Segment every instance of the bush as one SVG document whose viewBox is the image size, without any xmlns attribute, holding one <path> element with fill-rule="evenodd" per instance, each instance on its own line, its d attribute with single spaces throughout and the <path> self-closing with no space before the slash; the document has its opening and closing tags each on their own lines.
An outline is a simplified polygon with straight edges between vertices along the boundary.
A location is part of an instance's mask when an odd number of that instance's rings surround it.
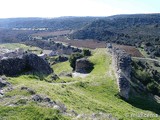
<svg viewBox="0 0 160 120">
<path fill-rule="evenodd" d="M 91 51 L 87 49 L 83 49 L 83 56 L 91 56 Z"/>
<path fill-rule="evenodd" d="M 73 68 L 73 72 L 75 70 L 76 62 L 76 60 L 82 58 L 84 56 L 82 54 L 78 53 L 74 53 L 70 55 L 72 56 L 69 57 L 70 66 Z"/>
<path fill-rule="evenodd" d="M 160 67 L 160 64 L 159 63 L 155 61 L 154 64 L 154 66 L 159 67 Z"/>
<path fill-rule="evenodd" d="M 147 90 L 154 94 L 155 95 L 160 95 L 160 88 L 158 84 L 154 82 L 152 82 L 147 85 Z"/>
</svg>

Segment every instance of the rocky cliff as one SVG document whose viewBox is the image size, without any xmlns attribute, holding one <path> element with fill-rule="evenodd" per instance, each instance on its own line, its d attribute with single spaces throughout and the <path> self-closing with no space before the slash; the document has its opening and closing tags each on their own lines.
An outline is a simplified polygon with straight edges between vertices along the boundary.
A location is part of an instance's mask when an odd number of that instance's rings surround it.
<svg viewBox="0 0 160 120">
<path fill-rule="evenodd" d="M 5 57 L 5 58 L 0 60 L 0 75 L 3 75 L 12 76 L 20 74 L 24 72 L 30 72 L 28 71 L 34 72 L 46 74 L 49 74 L 53 72 L 53 71 L 50 67 L 48 63 L 44 60 L 36 55 L 31 53 L 24 53 L 24 54 L 19 56 L 13 57 L 7 57 L 9 58 Z"/>
<path fill-rule="evenodd" d="M 129 55 L 125 52 L 123 50 L 112 47 L 108 47 L 109 50 L 112 55 L 112 61 L 116 75 L 118 87 L 119 87 L 119 91 L 120 95 L 126 99 L 128 99 L 129 98 L 130 86 L 131 69 L 131 56 Z"/>
</svg>

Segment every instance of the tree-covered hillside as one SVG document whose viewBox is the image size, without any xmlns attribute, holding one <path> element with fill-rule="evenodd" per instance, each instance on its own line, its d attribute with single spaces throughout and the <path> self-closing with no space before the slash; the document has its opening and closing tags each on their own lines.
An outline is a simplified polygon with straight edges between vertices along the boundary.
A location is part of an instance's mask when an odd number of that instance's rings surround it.
<svg viewBox="0 0 160 120">
<path fill-rule="evenodd" d="M 126 44 L 133 45 L 143 42 L 150 42 L 155 44 L 159 44 L 160 40 L 159 41 L 160 35 L 159 36 L 160 30 L 160 14 L 141 14 L 137 15 L 120 15 L 103 18 L 95 21 L 84 27 L 84 28 L 77 31 L 73 34 L 71 36 L 72 38 L 81 39 L 95 39 L 114 42 L 122 44 Z"/>
<path fill-rule="evenodd" d="M 149 56 L 153 58 L 158 57 L 160 56 L 160 14 L 141 14 L 137 15 L 120 15 L 103 18 L 95 21 L 86 26 L 79 30 L 75 32 L 71 35 L 69 36 L 73 39 L 94 39 L 104 41 L 111 42 L 119 44 L 127 45 L 131 45 L 139 47 L 141 47 L 146 51 Z"/>
<path fill-rule="evenodd" d="M 0 27 L 3 28 L 48 28 L 50 30 L 58 30 L 71 29 L 75 29 L 80 28 L 89 23 L 95 20 L 97 18 L 93 17 L 60 17 L 58 18 L 50 18 L 52 19 L 44 18 L 14 18 L 4 19 L 0 19 Z"/>
</svg>

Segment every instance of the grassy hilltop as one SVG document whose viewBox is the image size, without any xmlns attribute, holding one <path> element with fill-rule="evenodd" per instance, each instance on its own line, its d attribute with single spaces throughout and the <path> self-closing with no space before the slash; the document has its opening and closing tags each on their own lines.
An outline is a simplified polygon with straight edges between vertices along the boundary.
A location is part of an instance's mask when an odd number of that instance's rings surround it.
<svg viewBox="0 0 160 120">
<path fill-rule="evenodd" d="M 58 111 L 50 107 L 28 100 L 26 103 L 22 100 L 27 99 L 30 99 L 32 95 L 25 91 L 20 91 L 21 87 L 25 86 L 34 90 L 38 94 L 51 98 L 52 100 L 59 101 L 64 104 L 68 110 L 74 110 L 79 114 L 83 114 L 92 115 L 93 113 L 97 113 L 101 112 L 107 115 L 105 119 L 110 118 L 108 117 L 126 120 L 131 119 L 135 120 L 135 119 L 139 120 L 139 118 L 135 116 L 141 113 L 146 114 L 159 114 L 159 110 L 160 106 L 159 104 L 155 104 L 150 98 L 144 97 L 133 96 L 130 103 L 125 101 L 118 96 L 118 88 L 113 70 L 111 64 L 111 56 L 106 53 L 106 49 L 97 49 L 92 51 L 93 55 L 89 58 L 94 64 L 94 68 L 92 72 L 88 76 L 84 78 L 78 77 L 68 78 L 70 77 L 62 77 L 58 80 L 53 83 L 45 82 L 48 78 L 47 76 L 42 79 L 35 75 L 23 75 L 16 77 L 9 78 L 9 82 L 13 85 L 13 90 L 6 93 L 4 98 L 0 102 L 0 119 L 15 120 L 42 120 L 47 119 L 45 120 L 68 119 L 73 119 L 73 116 L 69 117 L 59 113 Z M 52 66 L 56 74 L 66 71 L 71 72 L 72 70 L 70 66 L 68 61 L 66 62 L 58 63 Z M 15 106 L 5 106 L 12 103 L 17 105 Z M 140 119 L 149 119 L 147 118 L 143 117 Z M 158 119 L 154 117 L 150 119 Z"/>
</svg>

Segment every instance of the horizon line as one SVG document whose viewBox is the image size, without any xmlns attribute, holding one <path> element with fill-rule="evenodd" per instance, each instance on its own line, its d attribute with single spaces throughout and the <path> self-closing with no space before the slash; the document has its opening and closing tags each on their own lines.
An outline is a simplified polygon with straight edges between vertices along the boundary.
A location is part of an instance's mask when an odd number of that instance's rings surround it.
<svg viewBox="0 0 160 120">
<path fill-rule="evenodd" d="M 91 16 L 90 15 L 84 16 L 79 16 L 75 15 L 75 16 L 74 15 L 72 16 L 68 15 L 70 16 L 65 15 L 67 16 L 63 15 L 65 16 L 57 16 L 53 17 L 55 16 L 51 17 L 43 17 L 37 16 L 38 17 L 34 16 L 33 16 L 19 17 L 21 16 L 17 17 L 19 16 L 15 17 L 4 17 L 0 18 L 1 19 L 14 19 L 19 18 L 19 19 L 23 18 L 21 19 L 26 18 L 37 18 L 48 19 L 61 18 L 68 18 L 66 17 L 70 18 L 68 17 L 109 17 L 113 16 L 126 15 L 149 15 L 156 14 L 160 14 L 160 12 L 156 13 L 133 13 L 127 14 L 129 13 L 123 14 L 117 14 L 102 16 L 95 16 L 91 15 Z"/>
</svg>

